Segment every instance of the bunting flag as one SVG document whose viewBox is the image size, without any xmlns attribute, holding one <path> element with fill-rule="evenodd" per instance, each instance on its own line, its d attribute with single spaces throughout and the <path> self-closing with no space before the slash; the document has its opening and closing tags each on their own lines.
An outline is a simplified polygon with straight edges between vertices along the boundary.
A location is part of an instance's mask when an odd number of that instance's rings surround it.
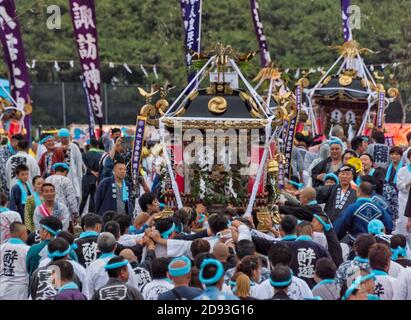
<svg viewBox="0 0 411 320">
<path fill-rule="evenodd" d="M 4 53 L 4 58 L 9 70 L 10 78 L 10 84 L 11 94 L 17 105 L 15 106 L 20 110 L 26 110 L 27 112 L 24 119 L 24 127 L 26 128 L 28 141 L 30 141 L 31 113 L 30 82 L 21 33 L 16 11 L 14 0 L 0 0 L 0 40 L 2 44 Z M 16 131 L 21 132 L 22 128 L 20 124 Z M 28 105 L 26 109 L 24 107 Z"/>
<path fill-rule="evenodd" d="M 263 28 L 263 25 L 261 21 L 261 17 L 260 15 L 258 1 L 256 0 L 250 0 L 250 5 L 253 23 L 259 46 L 260 51 L 261 63 L 261 67 L 266 67 L 271 62 L 270 53 L 269 53 L 266 39 Z"/>
<path fill-rule="evenodd" d="M 89 135 L 90 139 L 95 138 L 95 124 L 93 107 L 91 102 L 90 97 L 87 92 L 87 88 L 84 76 L 80 76 L 85 94 L 87 103 L 86 107 L 88 119 Z"/>
<path fill-rule="evenodd" d="M 192 56 L 189 50 L 192 50 L 196 52 L 201 52 L 201 32 L 202 0 L 180 0 L 185 36 L 185 40 L 186 56 L 185 58 L 187 67 L 191 66 L 192 62 Z M 188 78 L 189 84 L 195 75 L 195 72 L 190 72 Z"/>
<path fill-rule="evenodd" d="M 342 20 L 343 32 L 344 42 L 346 42 L 352 40 L 352 32 L 351 28 L 349 24 L 349 16 L 348 9 L 350 5 L 350 0 L 341 0 Z"/>
<path fill-rule="evenodd" d="M 103 112 L 102 107 L 101 88 L 100 61 L 98 51 L 98 44 L 96 24 L 95 4 L 93 0 L 69 0 L 70 4 L 70 13 L 71 15 L 75 39 L 79 55 L 81 67 L 86 87 L 86 95 L 92 106 L 94 115 L 98 120 L 100 127 L 102 126 Z"/>
<path fill-rule="evenodd" d="M 138 116 L 137 118 L 134 145 L 132 159 L 132 172 L 133 184 L 135 187 L 138 186 L 138 181 L 140 165 L 141 153 L 142 153 L 144 134 L 146 121 L 146 117 Z"/>
<path fill-rule="evenodd" d="M 377 128 L 381 129 L 383 126 L 384 118 L 385 100 L 385 92 L 384 90 L 380 90 L 378 95 L 379 99 L 378 100 L 377 117 L 376 124 Z"/>
</svg>

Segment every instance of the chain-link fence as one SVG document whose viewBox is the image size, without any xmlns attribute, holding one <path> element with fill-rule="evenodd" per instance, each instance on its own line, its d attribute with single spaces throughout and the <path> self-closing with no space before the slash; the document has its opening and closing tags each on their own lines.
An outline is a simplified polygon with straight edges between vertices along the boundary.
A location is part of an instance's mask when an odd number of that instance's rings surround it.
<svg viewBox="0 0 411 320">
<path fill-rule="evenodd" d="M 32 126 L 67 126 L 73 123 L 87 123 L 86 99 L 83 87 L 81 83 L 63 83 L 38 83 L 32 84 L 33 115 Z M 103 104 L 103 114 L 104 112 L 103 124 L 130 124 L 135 123 L 135 118 L 141 107 L 145 102 L 144 98 L 138 94 L 137 85 L 120 85 L 102 84 L 101 89 L 101 93 Z M 176 88 L 174 93 L 178 92 Z"/>
</svg>

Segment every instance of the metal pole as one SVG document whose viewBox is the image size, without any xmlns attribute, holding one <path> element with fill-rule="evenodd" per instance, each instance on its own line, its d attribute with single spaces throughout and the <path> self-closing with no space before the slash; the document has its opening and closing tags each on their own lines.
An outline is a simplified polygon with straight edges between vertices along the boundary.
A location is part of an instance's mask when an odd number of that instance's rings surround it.
<svg viewBox="0 0 411 320">
<path fill-rule="evenodd" d="M 108 107 L 107 90 L 107 83 L 104 83 L 104 98 L 105 114 L 105 124 L 108 124 Z"/>
<path fill-rule="evenodd" d="M 66 83 L 62 82 L 62 99 L 63 115 L 63 125 L 65 128 L 67 124 L 65 123 L 67 122 L 66 115 L 66 108 L 65 91 L 65 84 Z"/>
</svg>

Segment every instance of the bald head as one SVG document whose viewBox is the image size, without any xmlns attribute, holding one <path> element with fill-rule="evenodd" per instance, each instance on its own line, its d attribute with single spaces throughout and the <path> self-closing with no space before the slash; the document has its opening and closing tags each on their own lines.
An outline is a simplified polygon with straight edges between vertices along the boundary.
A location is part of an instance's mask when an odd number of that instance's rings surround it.
<svg viewBox="0 0 411 320">
<path fill-rule="evenodd" d="M 227 260 L 229 256 L 229 250 L 228 246 L 223 243 L 218 243 L 214 246 L 212 254 L 218 259 L 216 260 L 218 260 L 222 262 L 227 262 Z"/>
<path fill-rule="evenodd" d="M 306 205 L 310 202 L 316 199 L 316 191 L 314 188 L 310 187 L 305 187 L 307 188 L 302 189 L 300 196 L 300 201 L 302 205 Z"/>
<path fill-rule="evenodd" d="M 138 259 L 137 258 L 133 251 L 130 249 L 124 249 L 120 252 L 120 256 L 124 258 L 130 262 L 136 261 L 136 263 Z"/>
<path fill-rule="evenodd" d="M 177 276 L 172 276 L 169 270 L 168 275 L 168 277 L 172 279 L 175 286 L 175 287 L 184 286 L 189 286 L 189 284 L 191 280 L 191 270 L 190 272 L 183 275 Z M 175 269 L 179 269 L 187 267 L 187 262 L 180 260 L 175 260 L 170 263 L 169 268 Z"/>
</svg>

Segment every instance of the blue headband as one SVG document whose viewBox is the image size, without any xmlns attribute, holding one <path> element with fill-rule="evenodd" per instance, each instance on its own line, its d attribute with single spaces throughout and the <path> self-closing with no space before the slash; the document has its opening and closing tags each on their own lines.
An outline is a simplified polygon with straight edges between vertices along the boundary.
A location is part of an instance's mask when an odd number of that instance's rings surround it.
<svg viewBox="0 0 411 320">
<path fill-rule="evenodd" d="M 403 247 L 399 246 L 395 249 L 393 249 L 391 248 L 392 255 L 391 259 L 394 261 L 396 261 L 397 260 L 399 256 L 405 257 L 407 255 L 406 248 L 407 247 Z"/>
<path fill-rule="evenodd" d="M 325 231 L 327 231 L 328 232 L 331 228 L 331 224 L 325 223 L 325 222 L 319 215 L 315 214 L 312 216 L 317 219 L 323 226 Z"/>
<path fill-rule="evenodd" d="M 371 279 L 375 280 L 375 275 L 372 273 L 371 273 L 367 275 L 362 277 L 363 276 L 358 277 L 347 290 L 344 295 L 342 299 L 343 300 L 347 300 L 349 297 L 354 291 L 354 290 L 358 289 L 361 284 L 362 283 L 366 281 Z"/>
<path fill-rule="evenodd" d="M 69 248 L 63 252 L 57 250 L 52 253 L 49 252 L 48 255 L 48 257 L 52 259 L 52 258 L 59 257 L 63 257 L 67 256 L 70 252 L 71 251 L 71 247 L 69 245 Z"/>
<path fill-rule="evenodd" d="M 175 223 L 173 223 L 171 227 L 166 231 L 162 233 L 161 232 L 161 237 L 164 239 L 168 239 L 172 232 L 175 231 L 176 227 Z"/>
<path fill-rule="evenodd" d="M 44 229 L 46 230 L 54 236 L 56 236 L 61 230 L 54 231 L 54 230 L 43 224 L 39 225 Z"/>
<path fill-rule="evenodd" d="M 343 147 L 343 143 L 339 138 L 333 137 L 328 143 L 330 146 L 334 144 L 337 144 L 341 146 L 342 147 Z"/>
<path fill-rule="evenodd" d="M 72 250 L 77 250 L 78 249 L 78 245 L 75 243 L 74 243 L 70 246 Z"/>
<path fill-rule="evenodd" d="M 39 144 L 44 144 L 47 140 L 55 138 L 54 137 L 53 135 L 49 135 L 45 137 L 39 141 Z"/>
<path fill-rule="evenodd" d="M 210 285 L 215 284 L 219 281 L 224 274 L 224 268 L 221 262 L 215 259 L 211 258 L 209 259 L 204 259 L 201 265 L 201 267 L 199 277 L 200 282 L 206 285 Z M 215 274 L 212 278 L 206 279 L 205 279 L 203 275 L 205 267 L 209 265 L 213 265 L 217 267 L 216 273 Z"/>
<path fill-rule="evenodd" d="M 368 233 L 375 235 L 383 234 L 384 225 L 381 221 L 377 219 L 374 219 L 369 222 L 367 227 L 368 231 Z"/>
<path fill-rule="evenodd" d="M 182 257 L 178 257 L 172 260 L 168 266 L 168 271 L 171 276 L 176 277 L 182 276 L 186 275 L 191 272 L 191 262 L 189 258 L 185 256 L 180 256 Z M 181 261 L 185 263 L 185 266 L 177 268 L 171 266 L 177 261 Z"/>
<path fill-rule="evenodd" d="M 292 281 L 292 275 L 288 280 L 280 282 L 273 281 L 270 276 L 269 280 L 270 284 L 274 287 L 285 287 L 290 285 Z"/>
<path fill-rule="evenodd" d="M 288 180 L 288 183 L 298 188 L 298 189 L 302 189 L 304 186 L 304 184 L 302 183 L 298 183 L 292 180 Z"/>
<path fill-rule="evenodd" d="M 335 180 L 336 184 L 339 184 L 339 179 L 337 175 L 333 173 L 329 173 L 325 175 L 324 180 L 325 181 L 331 179 Z"/>
<path fill-rule="evenodd" d="M 112 263 L 110 264 L 109 262 L 104 266 L 105 270 L 110 270 L 119 268 L 127 266 L 128 262 L 127 260 L 123 260 L 125 261 L 115 262 L 117 263 Z"/>
<path fill-rule="evenodd" d="M 52 166 L 53 170 L 56 170 L 56 168 L 61 167 L 68 171 L 69 171 L 69 166 L 65 163 L 56 163 Z"/>
</svg>

